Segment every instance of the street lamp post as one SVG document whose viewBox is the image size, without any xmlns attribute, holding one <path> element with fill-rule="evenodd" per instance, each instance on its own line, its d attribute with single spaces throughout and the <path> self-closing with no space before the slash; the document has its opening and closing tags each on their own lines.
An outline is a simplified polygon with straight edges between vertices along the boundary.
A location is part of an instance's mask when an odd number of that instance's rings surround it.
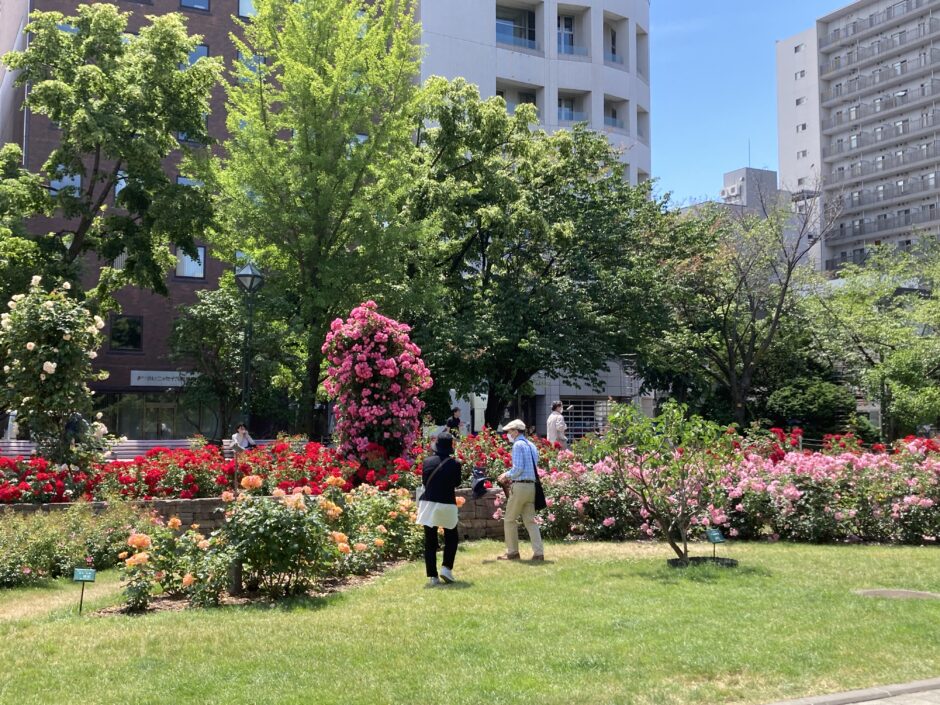
<svg viewBox="0 0 940 705">
<path fill-rule="evenodd" d="M 235 272 L 235 278 L 239 287 L 246 295 L 248 318 L 244 344 L 242 378 L 242 422 L 249 428 L 250 415 L 251 355 L 251 348 L 253 332 L 253 320 L 254 294 L 264 285 L 264 277 L 261 271 L 251 262 L 249 262 Z"/>
</svg>

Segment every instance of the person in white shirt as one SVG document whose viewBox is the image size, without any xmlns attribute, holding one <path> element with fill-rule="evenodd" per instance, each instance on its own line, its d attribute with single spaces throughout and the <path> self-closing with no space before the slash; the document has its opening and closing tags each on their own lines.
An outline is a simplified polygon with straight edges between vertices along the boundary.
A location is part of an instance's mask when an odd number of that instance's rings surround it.
<svg viewBox="0 0 940 705">
<path fill-rule="evenodd" d="M 256 444 L 248 432 L 245 424 L 241 423 L 237 426 L 236 433 L 232 435 L 233 448 L 236 453 L 254 448 Z"/>
<path fill-rule="evenodd" d="M 552 404 L 552 410 L 547 420 L 547 440 L 553 444 L 557 443 L 563 448 L 567 448 L 567 437 L 566 435 L 567 425 L 562 414 L 563 405 L 559 400 Z"/>
</svg>

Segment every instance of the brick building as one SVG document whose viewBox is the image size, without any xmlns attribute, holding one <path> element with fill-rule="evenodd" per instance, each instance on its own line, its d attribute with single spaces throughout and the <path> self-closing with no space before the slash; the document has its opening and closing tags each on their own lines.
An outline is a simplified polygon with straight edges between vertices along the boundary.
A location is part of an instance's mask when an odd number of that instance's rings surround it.
<svg viewBox="0 0 940 705">
<path fill-rule="evenodd" d="M 182 437 L 199 430 L 213 436 L 224 433 L 205 412 L 183 412 L 176 400 L 183 375 L 168 358 L 168 339 L 178 307 L 195 301 L 197 290 L 215 287 L 224 269 L 234 264 L 207 257 L 205 243 L 199 242 L 200 259 L 193 260 L 180 252 L 177 266 L 167 274 L 168 297 L 129 287 L 117 294 L 122 314 L 111 316 L 104 331 L 105 340 L 96 363 L 110 372 L 109 380 L 93 384 L 111 429 L 133 438 Z M 186 16 L 189 33 L 203 36 L 202 44 L 192 59 L 202 56 L 222 57 L 227 67 L 236 59 L 236 51 L 228 35 L 237 29 L 232 15 L 253 11 L 250 0 L 114 0 L 113 4 L 133 14 L 128 25 L 131 32 L 146 22 L 145 15 L 179 12 Z M 17 143 L 23 148 L 25 167 L 34 172 L 39 170 L 58 142 L 58 130 L 47 118 L 21 110 L 25 89 L 14 87 L 12 73 L 0 68 L 0 141 Z M 0 0 L 0 53 L 25 47 L 26 38 L 22 30 L 31 11 L 56 11 L 73 15 L 77 4 L 72 0 Z M 215 139 L 222 139 L 225 130 L 224 89 L 217 87 L 212 99 L 212 111 L 208 118 L 209 132 Z M 89 286 L 96 280 L 98 262 L 86 261 L 84 267 Z M 177 158 L 170 158 L 164 163 L 169 175 L 177 174 Z M 36 224 L 44 230 L 54 231 L 62 224 L 54 220 Z"/>
</svg>

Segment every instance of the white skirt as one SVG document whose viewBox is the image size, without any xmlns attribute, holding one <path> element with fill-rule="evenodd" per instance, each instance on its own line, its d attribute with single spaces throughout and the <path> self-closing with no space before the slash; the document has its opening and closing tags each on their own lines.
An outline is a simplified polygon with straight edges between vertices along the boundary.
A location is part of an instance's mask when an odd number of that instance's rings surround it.
<svg viewBox="0 0 940 705">
<path fill-rule="evenodd" d="M 447 529 L 451 529 L 455 528 L 458 522 L 458 507 L 454 504 L 447 504 L 422 500 L 418 501 L 418 509 L 416 521 L 417 524 L 431 527 L 442 527 Z"/>
</svg>

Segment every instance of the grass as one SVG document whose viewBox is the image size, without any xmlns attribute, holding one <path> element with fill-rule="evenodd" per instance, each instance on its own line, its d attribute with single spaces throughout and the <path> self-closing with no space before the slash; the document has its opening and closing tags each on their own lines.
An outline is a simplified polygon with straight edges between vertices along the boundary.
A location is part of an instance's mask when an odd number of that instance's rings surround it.
<svg viewBox="0 0 940 705">
<path fill-rule="evenodd" d="M 722 552 L 742 561 L 739 569 L 695 568 L 678 571 L 665 567 L 666 547 L 648 544 L 549 544 L 546 564 L 496 562 L 498 543 L 477 543 L 458 553 L 456 585 L 425 590 L 422 566 L 413 563 L 391 571 L 374 582 L 328 598 L 299 600 L 278 605 L 152 614 L 140 617 L 96 617 L 25 609 L 20 618 L 0 620 L 1 703 L 89 703 L 312 704 L 316 703 L 593 704 L 763 703 L 780 699 L 937 676 L 940 662 L 940 601 L 870 599 L 852 594 L 859 588 L 906 588 L 940 592 L 937 548 L 734 544 Z M 20 602 L 35 605 L 36 591 L 16 591 L 0 597 L 0 610 Z"/>
</svg>

